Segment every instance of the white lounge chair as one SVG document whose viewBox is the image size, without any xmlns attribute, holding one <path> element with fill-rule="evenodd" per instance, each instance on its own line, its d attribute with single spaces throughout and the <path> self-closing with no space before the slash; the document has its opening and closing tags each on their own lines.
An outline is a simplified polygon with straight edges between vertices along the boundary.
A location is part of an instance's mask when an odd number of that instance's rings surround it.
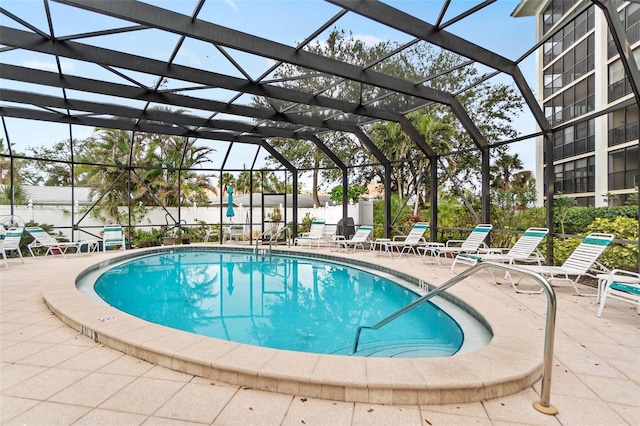
<svg viewBox="0 0 640 426">
<path fill-rule="evenodd" d="M 577 294 L 583 296 L 595 296 L 598 294 L 585 294 L 580 292 L 577 286 L 579 279 L 585 276 L 590 276 L 594 277 L 599 272 L 609 272 L 607 268 L 597 263 L 598 258 L 614 238 L 614 235 L 602 233 L 593 233 L 587 235 L 561 266 L 542 266 L 524 265 L 520 267 L 542 275 L 551 283 L 555 281 L 568 281 L 574 288 Z M 517 292 L 522 293 L 540 293 L 542 289 L 535 291 L 524 291 L 520 286 L 520 280 L 514 286 Z"/>
<path fill-rule="evenodd" d="M 469 254 L 478 253 L 481 248 L 488 248 L 484 242 L 492 229 L 492 224 L 478 224 L 465 240 L 449 240 L 444 245 L 435 243 L 431 243 L 424 247 L 418 247 L 417 250 L 423 252 L 423 258 L 425 258 L 426 254 L 430 254 L 436 258 L 438 265 L 442 266 L 440 261 L 442 256 L 446 257 L 451 256 L 452 258 L 461 253 L 465 253 Z"/>
<path fill-rule="evenodd" d="M 480 261 L 487 261 L 510 264 L 523 263 L 536 263 L 540 266 L 544 257 L 537 249 L 538 246 L 547 235 L 549 231 L 548 228 L 540 228 L 532 227 L 525 231 L 511 248 L 498 248 L 480 249 L 478 253 L 474 254 L 468 253 L 460 253 L 456 255 L 451 267 L 452 273 L 457 263 L 473 266 Z"/>
<path fill-rule="evenodd" d="M 373 232 L 373 226 L 366 226 L 364 225 L 359 227 L 355 234 L 348 240 L 340 240 L 336 241 L 336 246 L 338 250 L 344 248 L 347 252 L 352 247 L 354 253 L 360 246 L 363 250 L 365 249 L 364 244 L 373 242 L 371 241 L 370 236 Z"/>
<path fill-rule="evenodd" d="M 126 244 L 124 234 L 121 225 L 105 225 L 103 232 L 103 240 L 102 242 L 103 252 L 107 252 L 107 247 L 111 246 L 114 247 L 119 247 L 123 252 L 126 248 Z"/>
<path fill-rule="evenodd" d="M 47 249 L 44 256 L 58 254 L 62 255 L 64 257 L 68 249 L 73 248 L 77 254 L 80 249 L 80 242 L 62 242 L 53 237 L 40 227 L 25 227 L 26 231 L 35 239 L 26 246 L 33 257 L 36 257 L 32 249 L 42 247 Z"/>
<path fill-rule="evenodd" d="M 417 255 L 416 249 L 427 244 L 426 240 L 423 236 L 429 226 L 429 224 L 425 222 L 416 222 L 407 236 L 403 235 L 396 236 L 390 241 L 384 243 L 384 249 L 386 253 L 393 257 L 394 252 L 398 252 L 398 257 L 400 257 L 406 252 L 412 252 Z"/>
<path fill-rule="evenodd" d="M 299 245 L 306 244 L 310 249 L 313 242 L 319 247 L 321 242 L 324 241 L 324 233 L 325 221 L 313 221 L 310 228 L 310 232 L 299 234 L 301 235 L 294 239 L 294 245 Z"/>
<path fill-rule="evenodd" d="M 321 243 L 330 247 L 333 247 L 339 239 L 344 239 L 344 237 L 337 235 L 337 230 L 338 226 L 334 224 L 329 225 L 325 223 L 323 230 L 322 240 Z"/>
<path fill-rule="evenodd" d="M 597 313 L 597 317 L 601 317 L 606 301 L 607 297 L 609 297 L 627 302 L 636 305 L 637 311 L 640 315 L 640 274 L 624 270 L 614 269 L 608 275 L 601 290 L 599 307 Z"/>
<path fill-rule="evenodd" d="M 20 226 L 18 227 L 8 229 L 0 238 L 3 238 L 0 250 L 5 263 L 5 269 L 9 268 L 8 267 L 7 252 L 12 250 L 16 251 L 19 257 L 21 262 L 24 263 L 23 257 L 20 248 L 20 244 L 21 238 L 23 234 L 24 228 Z M 0 226 L 4 226 L 2 223 Z"/>
</svg>

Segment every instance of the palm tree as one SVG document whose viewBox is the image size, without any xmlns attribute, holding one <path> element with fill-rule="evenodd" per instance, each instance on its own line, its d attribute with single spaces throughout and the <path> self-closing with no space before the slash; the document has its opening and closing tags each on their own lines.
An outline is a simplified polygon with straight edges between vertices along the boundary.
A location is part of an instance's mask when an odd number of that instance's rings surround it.
<svg viewBox="0 0 640 426">
<path fill-rule="evenodd" d="M 505 153 L 495 160 L 494 166 L 491 168 L 494 173 L 494 187 L 501 187 L 504 192 L 508 191 L 512 184 L 512 179 L 515 173 L 522 170 L 523 164 L 518 154 L 510 155 Z"/>
<path fill-rule="evenodd" d="M 449 124 L 440 121 L 433 116 L 417 113 L 409 116 L 409 118 L 416 129 L 424 139 L 427 144 L 437 152 L 447 152 L 450 148 L 451 139 L 454 133 L 454 127 Z M 415 189 L 416 201 L 414 207 L 414 215 L 418 214 L 418 206 L 420 202 L 421 186 L 424 180 L 423 176 L 430 176 L 428 173 L 431 167 L 437 167 L 437 164 L 429 164 L 425 166 L 426 159 L 420 158 L 415 165 Z M 429 185 L 425 185 L 426 189 L 424 193 L 425 200 L 428 199 L 428 191 Z"/>
<path fill-rule="evenodd" d="M 150 161 L 155 167 L 142 173 L 149 178 L 149 186 L 140 187 L 141 194 L 152 191 L 165 206 L 178 206 L 187 200 L 203 204 L 208 202 L 208 191 L 217 194 L 217 188 L 209 182 L 213 175 L 198 173 L 197 168 L 210 161 L 210 156 L 215 150 L 211 148 L 196 145 L 197 140 L 183 137 L 158 135 L 150 135 L 149 151 L 151 152 Z"/>
<path fill-rule="evenodd" d="M 133 135 L 130 131 L 113 129 L 97 128 L 96 135 L 87 151 L 91 153 L 80 157 L 78 161 L 90 164 L 81 164 L 76 167 L 76 176 L 92 188 L 91 193 L 101 197 L 100 204 L 109 216 L 116 217 L 119 206 L 127 205 L 129 201 L 129 192 L 125 170 L 129 168 L 130 158 L 139 154 L 135 148 L 142 142 L 140 134 Z M 134 191 L 138 184 L 137 180 L 132 186 Z M 89 165 L 93 163 L 101 164 L 97 166 Z"/>
</svg>

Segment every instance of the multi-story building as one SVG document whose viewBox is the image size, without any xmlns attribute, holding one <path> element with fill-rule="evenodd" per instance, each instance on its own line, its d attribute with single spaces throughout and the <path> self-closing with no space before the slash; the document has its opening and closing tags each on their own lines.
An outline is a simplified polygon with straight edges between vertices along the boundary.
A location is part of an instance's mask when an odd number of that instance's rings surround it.
<svg viewBox="0 0 640 426">
<path fill-rule="evenodd" d="M 576 198 L 579 205 L 600 206 L 610 203 L 623 205 L 638 185 L 639 109 L 603 13 L 594 4 L 567 24 L 566 18 L 573 15 L 584 3 L 579 0 L 522 0 L 511 16 L 536 16 L 536 40 L 543 40 L 546 35 L 556 33 L 539 48 L 536 60 L 537 93 L 545 115 L 552 127 L 563 126 L 554 131 L 554 148 L 552 165 L 548 165 L 542 137 L 538 138 L 537 151 L 538 200 L 541 204 L 546 193 L 545 167 L 550 166 L 554 169 L 555 192 Z M 616 1 L 617 9 L 637 64 L 640 63 L 640 3 Z M 605 109 L 611 112 L 585 121 L 584 117 Z"/>
</svg>

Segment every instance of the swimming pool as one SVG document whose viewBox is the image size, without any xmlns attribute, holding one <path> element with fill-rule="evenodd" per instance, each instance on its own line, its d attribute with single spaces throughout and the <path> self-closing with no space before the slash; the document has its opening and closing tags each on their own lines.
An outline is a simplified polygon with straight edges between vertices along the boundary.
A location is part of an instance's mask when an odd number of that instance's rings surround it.
<svg viewBox="0 0 640 426">
<path fill-rule="evenodd" d="M 105 301 L 118 309 L 151 322 L 202 335 L 252 345 L 312 353 L 350 355 L 357 327 L 373 324 L 413 301 L 418 295 L 400 280 L 387 274 L 334 262 L 290 256 L 257 256 L 250 252 L 190 251 L 167 251 L 127 261 L 101 272 L 95 280 L 95 292 Z M 449 356 L 458 352 L 465 341 L 477 348 L 487 343 L 490 334 L 480 326 L 471 326 L 467 317 L 463 322 L 473 336 L 466 340 L 461 326 L 441 307 L 431 303 L 425 303 L 378 330 L 364 330 L 356 356 L 387 357 L 420 357 Z M 458 317 L 465 317 L 452 306 L 447 306 L 447 310 L 453 309 Z"/>
<path fill-rule="evenodd" d="M 543 341 L 539 322 L 533 321 L 528 310 L 503 304 L 503 292 L 488 284 L 482 277 L 452 289 L 432 301 L 456 320 L 465 332 L 463 347 L 452 357 L 407 358 L 363 357 L 281 350 L 221 340 L 154 324 L 126 313 L 109 305 L 97 296 L 93 290 L 94 281 L 110 268 L 129 261 L 162 252 L 197 250 L 251 252 L 251 248 L 213 245 L 192 245 L 176 247 L 153 248 L 75 258 L 63 263 L 51 262 L 64 273 L 47 272 L 48 281 L 42 292 L 44 302 L 59 319 L 85 336 L 108 347 L 156 365 L 219 382 L 286 394 L 340 401 L 386 404 L 440 404 L 478 401 L 510 394 L 529 387 L 541 377 Z M 299 250 L 283 247 L 272 250 L 274 254 L 306 259 L 318 259 L 347 264 L 383 276 L 396 276 L 400 284 L 421 295 L 428 291 L 424 279 L 439 285 L 449 279 L 449 274 L 411 258 L 391 259 L 370 253 L 338 253 L 321 250 Z M 470 332 L 468 322 L 472 327 L 480 324 L 480 333 Z"/>
</svg>

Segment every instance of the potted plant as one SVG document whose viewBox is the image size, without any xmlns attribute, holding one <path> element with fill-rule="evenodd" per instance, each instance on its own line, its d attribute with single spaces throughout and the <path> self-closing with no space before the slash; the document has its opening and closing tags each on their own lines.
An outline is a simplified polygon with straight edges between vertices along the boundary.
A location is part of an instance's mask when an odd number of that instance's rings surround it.
<svg viewBox="0 0 640 426">
<path fill-rule="evenodd" d="M 271 213 L 267 215 L 270 220 L 275 223 L 281 222 L 282 218 L 282 214 L 279 206 L 277 205 L 275 206 L 274 206 Z"/>
<path fill-rule="evenodd" d="M 168 245 L 175 245 L 177 241 L 177 237 L 174 229 L 167 231 L 163 233 L 163 245 L 167 246 Z"/>
<path fill-rule="evenodd" d="M 181 244 L 190 244 L 191 234 L 192 234 L 192 230 L 189 226 L 184 228 L 180 228 L 181 234 Z"/>
</svg>

